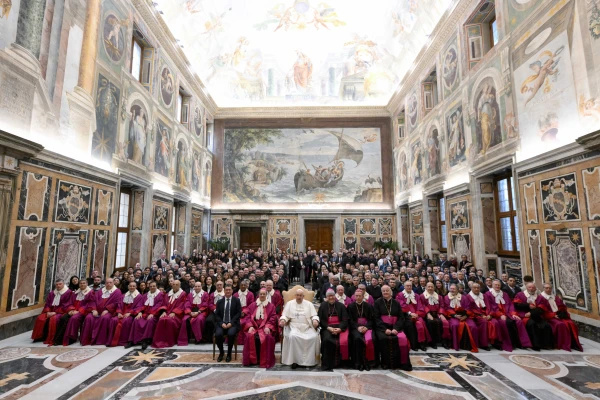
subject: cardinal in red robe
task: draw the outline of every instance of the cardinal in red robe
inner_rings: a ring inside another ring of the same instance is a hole
[[[114,331],[113,337],[111,342],[111,346],[124,346],[128,344],[135,317],[143,310],[146,296],[139,293],[136,282],[130,282],[128,288],[129,290],[125,294],[121,303],[121,307],[117,310],[117,319],[111,320],[111,324],[109,330]]]
[[[68,308],[71,304],[71,291],[65,285],[63,279],[58,279],[55,283],[55,290],[49,293],[46,299],[44,308],[36,320],[31,338],[34,341],[44,340],[44,344],[53,345],[54,339],[58,324],[63,314],[67,312]]]
[[[457,352],[460,348],[478,353],[477,343],[474,338],[473,332],[476,328],[475,322],[468,318],[465,308],[467,302],[464,295],[458,292],[457,285],[452,283],[449,293],[445,298],[443,307],[446,317],[449,321],[451,334],[453,342],[453,347]]]
[[[268,302],[266,289],[261,289],[258,295],[258,299],[247,306],[246,314],[241,322],[244,337],[243,342],[243,366],[258,365],[263,368],[272,368],[275,364],[275,334],[277,331],[277,325],[278,317],[274,305]]]
[[[488,308],[483,295],[480,291],[480,287],[478,283],[473,283],[470,292],[462,297],[464,306],[470,321],[474,322],[475,327],[471,326],[471,330],[474,338],[478,345],[478,347],[488,351],[490,350],[490,343],[497,339],[495,325],[496,321],[493,321],[490,315],[488,315]]]
[[[532,345],[532,350],[539,351],[543,348],[550,349],[554,347],[554,337],[552,328],[548,321],[552,317],[550,304],[537,290],[536,286],[532,281],[526,284],[526,290],[518,293],[513,300],[513,304],[517,315],[522,319],[525,326]]]
[[[244,280],[240,282],[240,289],[232,295],[239,299],[242,307],[242,311],[241,318],[243,320],[247,314],[248,309],[251,304],[255,301],[255,297],[253,293],[248,289],[249,285],[249,280]],[[238,343],[243,343],[244,339],[244,333],[241,329],[238,335]]]
[[[501,345],[502,350],[512,352],[513,347],[530,348],[531,344],[525,326],[520,318],[515,312],[512,302],[508,294],[501,290],[501,280],[494,280],[491,289],[483,295],[488,307],[488,313],[497,323],[497,338]]]
[[[547,283],[543,285],[543,291],[541,294],[548,302],[550,309],[546,315],[546,319],[551,326],[555,341],[556,348],[568,351],[575,349],[582,352],[583,348],[579,340],[578,329],[574,322],[571,319],[566,306],[562,299],[552,293],[552,286]]]
[[[55,345],[62,343],[65,347],[77,341],[79,337],[79,332],[84,321],[87,315],[91,313],[96,308],[96,293],[88,285],[87,280],[83,279],[79,281],[79,289],[72,293],[71,305],[68,307],[67,312],[61,319],[61,326],[64,320],[65,322],[64,330],[62,333],[62,342],[57,342],[60,339],[58,333],[55,339]]]
[[[426,289],[420,297],[420,302],[424,309],[425,315],[424,319],[427,325],[427,330],[431,336],[430,346],[435,349],[437,349],[437,343],[442,342],[445,348],[449,348],[450,332],[450,326],[444,314],[444,301],[443,297],[437,294],[434,289],[434,284],[430,282],[426,284]]]
[[[178,342],[178,346],[187,346],[189,342],[189,336],[192,336],[196,343],[199,344],[202,339],[202,334],[209,311],[209,303],[210,297],[208,293],[202,289],[202,282],[196,282],[192,291],[187,296],[187,300],[185,310],[185,314],[183,318],[182,325],[179,333]]]
[[[431,337],[427,329],[424,319],[426,315],[423,305],[421,304],[419,295],[412,290],[412,281],[406,281],[404,285],[404,290],[397,295],[396,299],[399,303],[404,313],[408,314],[409,320],[413,322],[407,325],[405,331],[413,349],[419,348],[424,351],[426,350],[426,343],[431,342]]]
[[[113,337],[115,324],[113,319],[117,320],[117,310],[120,309],[123,296],[122,292],[115,286],[112,278],[108,278],[105,283],[105,287],[101,290],[96,292],[96,308],[91,314],[87,316],[84,325],[84,330],[87,334],[88,322],[92,323],[92,334],[91,343],[95,345],[110,345]]]
[[[160,315],[155,331],[152,347],[157,348],[162,348],[171,347],[175,345],[177,341],[181,327],[186,307],[187,295],[180,287],[180,281],[176,280],[171,284],[172,290],[163,299]]]
[[[143,350],[146,350],[147,346],[152,342],[157,322],[163,303],[163,297],[167,296],[157,289],[157,282],[151,281],[148,285],[150,290],[145,294],[145,298],[142,310],[135,316],[128,343],[125,347],[127,348],[131,347],[135,344],[141,344]]]
[[[266,283],[267,295],[267,300],[275,306],[278,317],[280,317],[283,310],[283,298],[279,291],[273,288],[273,281],[267,279]]]

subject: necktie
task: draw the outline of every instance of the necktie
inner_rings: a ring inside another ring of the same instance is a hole
[[[225,314],[224,318],[225,318],[224,324],[225,322],[226,324],[230,322],[230,306],[229,299],[230,298],[226,299]]]

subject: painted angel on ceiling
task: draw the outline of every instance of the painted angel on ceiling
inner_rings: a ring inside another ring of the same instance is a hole
[[[327,4],[322,2],[316,7],[311,6],[309,0],[295,0],[291,6],[280,3],[268,12],[270,18],[254,26],[259,30],[265,30],[276,23],[275,32],[281,29],[287,31],[291,28],[302,30],[311,26],[318,30],[324,28],[328,30],[332,27],[344,26],[346,23],[338,18],[335,8],[331,7]]]

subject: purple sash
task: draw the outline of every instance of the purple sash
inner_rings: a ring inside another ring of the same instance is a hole
[[[365,344],[366,348],[366,359],[369,361],[373,361],[375,358],[374,344],[372,338],[372,330],[367,330],[364,335]],[[358,322],[357,320],[359,326],[367,326],[367,319],[365,318],[358,318]]]
[[[340,332],[339,337],[340,350],[342,358],[342,360],[349,360],[349,349],[348,340],[349,334],[348,330]],[[340,323],[338,316],[330,316],[328,319],[328,325],[339,325]]]

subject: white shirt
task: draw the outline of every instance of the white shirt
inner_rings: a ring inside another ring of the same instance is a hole
[[[247,291],[238,290],[238,294],[240,302],[242,307],[246,307],[247,303],[247,299],[248,289],[245,290]]]
[[[496,292],[493,288],[488,291],[494,296],[497,305],[498,304],[506,304],[505,300],[504,299],[504,292],[502,291],[501,290]]]
[[[425,299],[427,300],[429,305],[435,305],[439,304],[439,297],[437,293],[435,292],[434,292],[431,294],[430,295],[428,291],[425,291],[423,294]]]
[[[55,289],[54,292],[55,295],[52,304],[52,306],[59,306],[61,297],[68,289],[69,288],[65,286],[64,288],[59,291]]]
[[[264,308],[270,303],[266,300],[263,302],[259,301],[261,300],[259,298],[256,302],[257,307],[257,311],[255,317],[256,320],[259,320],[264,319]]]
[[[123,303],[128,304],[132,304],[135,298],[139,295],[139,291],[137,289],[133,292],[128,291],[125,295],[123,299]]]
[[[109,298],[111,294],[115,292],[117,289],[114,285],[113,288],[111,290],[107,290],[106,287],[102,288],[102,298],[104,299]]]
[[[558,307],[556,303],[555,296],[556,295],[551,294],[549,295],[544,292],[541,293],[541,294],[549,303],[553,312],[557,312],[558,311]]]
[[[177,300],[184,291],[180,289],[178,290],[180,291],[174,292],[171,289],[168,294],[169,298],[169,304],[171,304]]]
[[[82,289],[77,289],[76,294],[76,301],[83,301],[85,297],[92,289],[91,289],[88,285],[84,291],[80,290]]]
[[[154,301],[155,297],[161,292],[158,290],[157,289],[154,293],[150,292],[147,293],[147,299],[144,305],[147,306],[153,307],[154,305]]]
[[[480,292],[479,295],[475,295],[472,291],[470,293],[469,291],[469,296],[474,300],[476,305],[477,305],[481,308],[486,308],[485,303],[482,292],[481,294]]]
[[[214,292],[214,304],[216,305],[217,303],[220,299],[225,297],[224,290],[220,292]]]
[[[205,292],[201,289],[200,292],[192,291],[193,295],[193,299],[192,304],[196,305],[201,304],[202,298]]]
[[[406,300],[407,300],[407,304],[411,304],[410,303],[417,305],[417,301],[415,297],[415,293],[416,292],[412,291],[409,293],[405,291],[407,290],[403,290],[402,293]]]
[[[450,307],[454,309],[455,308],[460,307],[461,303],[462,296],[461,293],[457,293],[457,294],[453,296],[450,292],[448,295],[448,297],[450,300]]]

